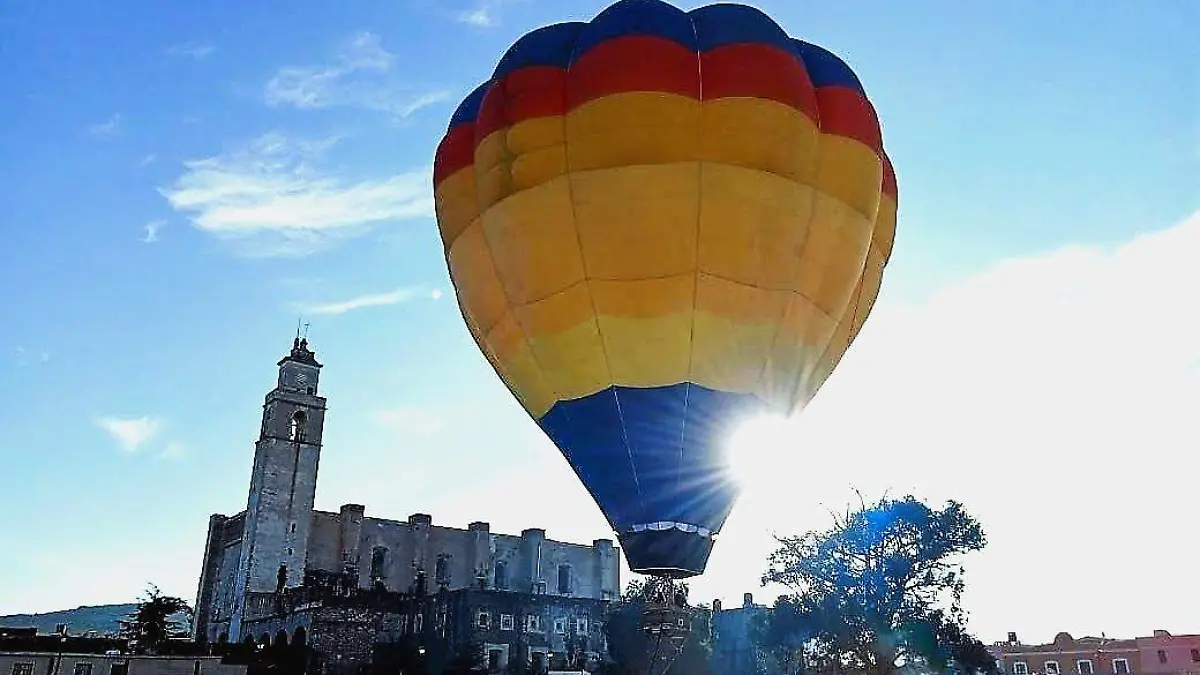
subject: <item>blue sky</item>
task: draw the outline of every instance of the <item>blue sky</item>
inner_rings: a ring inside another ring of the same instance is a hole
[[[13,2],[0,7],[0,235],[0,613],[129,600],[149,581],[188,598],[193,596],[208,514],[243,509],[261,401],[301,314],[325,368],[322,386],[330,405],[317,507],[361,501],[371,514],[399,518],[422,511],[451,526],[488,518],[496,531],[546,526],[551,537],[584,540],[609,535],[582,488],[480,358],[455,308],[432,214],[429,165],[451,111],[518,35],[548,22],[591,18],[605,3],[589,0],[366,0],[354,3]],[[1186,0],[1094,3],[1082,18],[1076,1],[962,3],[943,0],[803,3],[757,2],[792,34],[834,50],[856,68],[879,112],[900,185],[899,235],[878,311],[822,397],[780,433],[791,439],[776,457],[801,495],[783,510],[754,493],[736,513],[697,593],[730,599],[756,587],[767,533],[822,526],[822,504],[847,502],[850,484],[962,499],[981,514],[994,542],[975,567],[972,622],[989,639],[1007,630],[1147,633],[1155,628],[1200,630],[1182,611],[1200,598],[1156,568],[1117,558],[1084,573],[1073,567],[1082,540],[1151,551],[1159,561],[1185,557],[1186,483],[1200,441],[1178,401],[1200,398],[1200,330],[1185,289],[1200,286],[1187,251],[1200,251],[1200,153],[1197,6]],[[844,430],[865,415],[888,433],[849,440]],[[1045,602],[1062,603],[1055,617],[1030,617],[1026,610]],[[1079,542],[1048,539],[1066,518]],[[1120,599],[1094,604],[1097,584]],[[1045,555],[1062,568],[1027,567]],[[1047,577],[1075,579],[1064,589],[1047,585]]]

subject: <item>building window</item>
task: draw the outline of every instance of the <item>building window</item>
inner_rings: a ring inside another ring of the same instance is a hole
[[[414,617],[414,624],[413,622],[414,633],[420,634],[422,632],[423,624],[423,614],[417,613]]]
[[[1191,648],[1191,658],[1193,662],[1200,662],[1200,648]]]
[[[306,413],[302,410],[297,410],[291,417],[289,425],[289,440],[300,442],[304,441],[305,437],[305,431],[304,426],[306,422]]]
[[[507,589],[508,585],[507,572],[507,564],[503,561],[499,561],[495,563],[494,576],[494,587],[498,589]]]
[[[566,630],[567,624],[566,619],[561,617],[554,620],[554,632],[561,635],[566,634]]]
[[[373,579],[381,579],[385,577],[385,569],[388,550],[386,547],[376,546],[372,550],[370,574]]]
[[[1044,664],[1044,671],[1045,675],[1060,675],[1060,669],[1058,661],[1045,661]]]
[[[588,622],[586,617],[576,617],[574,620],[574,630],[576,634],[586,634],[588,629]]]
[[[1028,665],[1024,662],[1018,661],[1013,663],[1013,675],[1028,675]]]
[[[296,531],[296,522],[295,524],[294,522],[290,524],[290,533],[295,533]]]
[[[507,614],[501,614],[500,619],[500,629],[503,631],[512,631],[514,628],[514,619],[513,615]]]
[[[565,596],[571,592],[571,566],[564,564],[558,566],[558,593]]]
[[[1124,658],[1113,659],[1113,671],[1115,675],[1129,675],[1130,672],[1129,667],[1128,660]]]
[[[33,675],[34,671],[34,663],[20,662],[14,664],[11,671],[12,675]]]
[[[1168,656],[1166,651],[1160,648],[1157,652],[1157,657],[1160,664],[1164,664],[1168,663]]]
[[[1079,675],[1094,675],[1094,669],[1092,660],[1082,659],[1077,661],[1077,671]]]
[[[502,651],[498,649],[490,649],[488,652],[488,672],[495,672],[499,671],[502,665],[501,663]]]
[[[451,580],[450,574],[449,555],[443,554],[438,556],[435,566],[435,579],[439,585],[449,585]]]
[[[408,629],[408,615],[406,614],[400,616],[399,625],[399,632],[402,634],[406,634]]]
[[[1005,666],[1005,662],[1000,658],[995,659],[995,664],[997,672],[1003,675],[1006,671]]]
[[[477,627],[480,629],[488,629],[490,622],[490,616],[488,612],[479,612],[477,616]]]
[[[92,663],[79,662],[75,664],[73,671],[74,675],[92,675]]]
[[[526,616],[526,632],[541,632],[540,616],[535,614],[530,614]]]

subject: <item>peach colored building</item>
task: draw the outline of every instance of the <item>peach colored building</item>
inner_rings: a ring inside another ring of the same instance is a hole
[[[1147,675],[1200,675],[1200,634],[1184,635],[1171,635],[1168,631],[1158,630],[1150,637],[1137,638],[1140,655],[1141,672]]]
[[[1174,636],[1162,630],[1154,632],[1153,636],[1128,639],[1114,639],[1090,636],[1075,638],[1064,631],[1056,635],[1053,642],[1045,644],[1027,644],[1020,642],[1015,633],[1010,633],[1007,641],[994,643],[989,649],[996,659],[1001,673],[1005,675],[1200,675],[1200,635],[1186,635]]]

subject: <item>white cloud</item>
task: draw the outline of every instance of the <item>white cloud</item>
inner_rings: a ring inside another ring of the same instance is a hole
[[[142,239],[143,243],[155,243],[158,239],[158,233],[166,224],[166,220],[160,219],[147,223],[143,228],[145,233]]]
[[[203,59],[212,54],[216,50],[213,45],[206,43],[185,43],[171,46],[167,50],[167,54],[173,56],[184,56],[199,60]]]
[[[139,167],[144,167],[149,165],[155,162],[157,158],[156,154],[151,153],[144,156],[139,162]]]
[[[510,4],[513,0],[477,0],[471,9],[457,13],[454,18],[459,22],[482,28],[497,26],[499,22],[499,12],[503,5]]]
[[[363,308],[393,305],[410,301],[424,297],[428,297],[435,300],[441,295],[439,290],[428,291],[422,287],[403,287],[389,292],[363,295],[346,300],[320,303],[298,303],[294,307],[305,314],[328,315],[336,315]]]
[[[413,434],[426,439],[436,436],[445,429],[445,415],[438,410],[428,407],[401,407],[392,409],[377,411],[374,416],[378,422],[390,429]]]
[[[360,32],[347,41],[331,64],[283,67],[266,83],[264,95],[266,103],[271,106],[290,106],[302,109],[313,109],[344,106],[361,107],[387,113],[398,118],[406,118],[422,108],[449,99],[450,92],[442,90],[415,92],[412,88],[399,83],[390,75],[395,57],[382,47],[377,36],[368,32]]]
[[[98,138],[109,138],[116,135],[119,129],[121,122],[121,115],[118,113],[114,113],[105,122],[90,124],[87,129],[89,134]]]
[[[172,441],[167,443],[160,456],[162,459],[169,460],[175,460],[182,459],[186,454],[186,447],[181,443],[177,441]]]
[[[147,416],[136,418],[126,418],[110,416],[104,416],[95,421],[97,426],[108,433],[120,446],[123,451],[130,453],[138,451],[141,447],[159,434],[164,424],[160,420]]]
[[[910,307],[884,298],[835,374],[807,410],[792,421],[755,473],[758,480],[731,516],[706,577],[693,587],[731,602],[753,588],[773,531],[787,533],[828,526],[824,506],[840,507],[854,499],[850,486],[861,487],[868,497],[909,492],[934,500],[959,499],[979,517],[991,541],[985,551],[968,559],[968,598],[973,628],[987,642],[1015,628],[1031,640],[1050,640],[1059,629],[1079,634],[1145,635],[1155,628],[1195,629],[1200,590],[1181,588],[1175,580],[1186,577],[1194,547],[1186,535],[1195,515],[1195,477],[1200,471],[1200,428],[1194,423],[1200,395],[1200,313],[1193,295],[1200,286],[1200,216],[1199,212],[1178,225],[1111,247],[1080,245],[1003,261]]]
[[[258,256],[307,254],[325,247],[337,238],[361,233],[381,222],[433,217],[433,201],[429,187],[430,168],[371,179],[351,180],[316,169],[315,163],[337,142],[336,138],[313,142],[293,139],[278,133],[269,133],[240,149],[224,155],[185,162],[185,170],[170,187],[159,190],[175,210],[186,213],[198,229],[239,245],[244,254]]]

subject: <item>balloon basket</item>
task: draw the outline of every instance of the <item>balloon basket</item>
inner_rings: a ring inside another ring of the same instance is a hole
[[[692,630],[692,615],[688,606],[686,587],[666,576],[649,576],[645,586],[645,607],[641,619],[641,629],[648,639],[648,662],[647,675],[666,675],[681,652]]]

